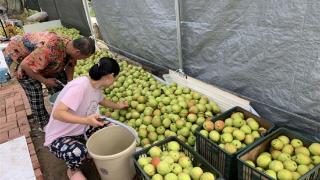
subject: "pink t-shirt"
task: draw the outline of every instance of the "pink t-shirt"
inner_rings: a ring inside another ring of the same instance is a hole
[[[97,112],[98,104],[100,102],[104,99],[100,89],[93,88],[88,77],[80,77],[73,80],[66,85],[60,93],[57,98],[54,105],[53,110],[54,111],[56,107],[59,102],[63,102],[67,106],[69,107],[71,113],[78,116],[84,117],[88,116]],[[49,122],[45,128],[45,139],[44,146],[48,146],[55,140],[60,137],[69,136],[75,136],[83,134],[87,125],[68,123],[60,121],[61,120],[54,119],[52,113],[50,117]]]

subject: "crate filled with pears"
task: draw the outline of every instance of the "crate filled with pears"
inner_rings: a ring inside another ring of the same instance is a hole
[[[133,159],[137,174],[138,179],[145,180],[201,180],[214,180],[221,179],[221,173],[213,167],[210,163],[205,160],[189,146],[184,143],[174,135],[164,140],[154,144],[137,152],[133,155]]]
[[[211,119],[205,121],[201,127],[196,130],[196,151],[220,171],[225,179],[237,179],[237,160],[236,156],[242,151],[252,145],[274,129],[274,124],[247,111],[240,107],[235,107]]]
[[[262,141],[259,142],[252,147],[247,149],[238,155],[238,179],[243,180],[265,180],[269,179],[288,180],[320,180],[320,142],[315,142],[289,130],[284,128],[280,128],[269,135]]]

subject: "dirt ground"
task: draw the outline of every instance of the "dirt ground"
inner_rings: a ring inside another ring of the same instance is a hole
[[[63,160],[61,160],[57,158],[52,154],[51,154],[47,148],[43,146],[44,140],[44,133],[39,131],[36,123],[32,122],[32,118],[30,124],[32,130],[31,135],[35,148],[40,164],[42,173],[43,173],[45,179],[48,180],[68,180],[68,178],[66,172],[67,168]],[[94,161],[90,161],[84,165],[82,169],[82,170],[84,174],[88,179],[89,180],[99,180],[100,178],[98,173],[93,162]],[[49,112],[51,111],[51,105],[49,104],[48,97],[45,98],[46,104],[46,106]]]

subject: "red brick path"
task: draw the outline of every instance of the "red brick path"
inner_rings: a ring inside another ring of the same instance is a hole
[[[23,90],[20,85],[16,84],[11,84],[13,85],[8,85],[4,87],[0,87],[0,144],[16,138],[24,135],[27,141],[29,152],[32,162],[33,167],[37,180],[42,180],[44,179],[41,171],[40,166],[34,147],[31,137],[29,132],[31,131],[28,120],[28,117],[32,114],[28,100]]]

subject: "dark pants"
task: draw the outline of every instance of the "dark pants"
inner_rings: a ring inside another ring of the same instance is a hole
[[[49,118],[49,114],[45,108],[43,92],[42,85],[40,82],[27,76],[21,79],[17,79],[24,90],[29,101],[31,108],[34,120],[39,123],[41,127],[44,127],[48,122]],[[66,84],[67,80],[65,72],[64,71],[60,73],[58,73],[56,78],[62,82]],[[49,93],[52,94],[61,90],[63,87],[59,86],[49,89]]]
[[[49,147],[49,151],[54,154],[57,158],[64,160],[69,168],[73,170],[77,169],[81,168],[80,167],[87,159],[88,152],[85,143],[87,142],[86,141],[83,135],[78,136],[73,136],[61,137],[52,142],[50,146]],[[95,127],[89,127],[89,128],[85,133],[88,138],[95,132],[98,130],[111,125],[113,124],[109,123],[101,127],[93,128]]]

